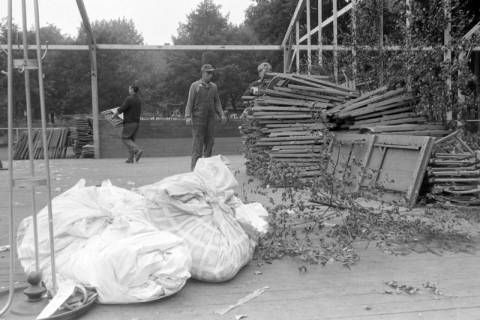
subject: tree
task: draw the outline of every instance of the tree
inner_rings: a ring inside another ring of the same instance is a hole
[[[155,68],[151,69],[152,59],[146,53],[123,51],[97,51],[99,99],[100,110],[111,108],[120,104],[128,93],[127,89],[129,85],[134,83],[142,87],[145,79],[150,79],[155,72]],[[64,63],[70,64],[70,68],[63,68],[67,73],[64,86],[68,89],[62,102],[62,110],[67,113],[91,113],[91,105],[90,61],[88,53],[84,52],[72,53],[72,58]],[[92,23],[92,29],[97,43],[126,44],[143,44],[143,37],[138,31],[131,20],[121,19],[96,21]],[[87,40],[85,28],[81,27],[75,43],[84,44]]]
[[[172,53],[167,57],[169,73],[167,87],[169,101],[185,104],[190,83],[199,79],[201,65],[207,63],[214,65],[217,69],[215,81],[219,88],[219,93],[223,106],[236,110],[241,96],[248,84],[256,78],[256,65],[265,59],[265,54],[230,52],[218,52],[207,51],[203,52],[186,52]],[[235,26],[228,22],[228,17],[221,14],[220,10],[221,6],[217,5],[211,0],[203,0],[187,17],[186,22],[179,25],[177,37],[173,37],[173,44],[253,44],[258,41],[251,28],[245,25]]]

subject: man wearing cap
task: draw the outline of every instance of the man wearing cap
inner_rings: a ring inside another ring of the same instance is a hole
[[[206,64],[201,67],[201,79],[191,84],[190,88],[185,112],[186,124],[192,126],[193,146],[191,164],[191,169],[193,170],[197,161],[201,157],[209,157],[212,155],[214,140],[215,114],[221,117],[222,123],[226,123],[226,117],[222,109],[221,103],[219,98],[217,86],[211,81],[213,76],[214,69],[211,64]]]
[[[136,145],[135,140],[139,127],[141,111],[141,101],[138,95],[139,87],[132,85],[128,87],[129,95],[124,101],[122,105],[117,109],[113,115],[113,117],[117,117],[118,115],[123,113],[123,120],[122,140],[129,152],[129,156],[125,163],[132,163],[135,161],[138,163],[144,151]]]

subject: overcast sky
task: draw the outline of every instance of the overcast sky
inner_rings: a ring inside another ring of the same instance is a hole
[[[142,33],[146,44],[158,44],[171,43],[171,36],[176,34],[177,28],[180,22],[185,22],[188,14],[195,9],[200,0],[88,0],[84,0],[90,20],[125,18],[133,20],[138,30]],[[40,22],[42,26],[48,23],[53,24],[60,28],[64,34],[76,35],[81,22],[75,0],[39,0],[40,10]],[[250,5],[251,0],[214,0],[215,3],[222,6],[222,14],[230,14],[230,22],[237,24],[243,22],[246,8]],[[14,0],[14,22],[21,26],[21,1]],[[33,16],[33,0],[26,0],[29,8],[28,23],[29,28],[34,25]],[[5,18],[7,9],[7,0],[0,0],[0,15]]]

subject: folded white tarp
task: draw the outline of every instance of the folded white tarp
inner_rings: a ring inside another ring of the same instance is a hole
[[[73,280],[87,286],[95,287],[99,294],[99,301],[103,303],[128,303],[150,301],[168,296],[179,291],[190,276],[191,259],[189,249],[180,238],[168,232],[160,231],[149,221],[144,198],[136,193],[120,188],[112,186],[110,182],[104,182],[101,187],[86,187],[83,179],[78,184],[52,201],[54,228],[56,268],[58,281]],[[19,259],[26,273],[35,271],[35,260],[33,234],[33,221],[30,217],[23,220],[19,227],[17,239]],[[39,251],[40,267],[47,285],[51,289],[50,254],[47,208],[38,213]]]
[[[151,185],[141,187],[137,191],[146,198],[151,220],[159,230],[168,231],[182,238],[189,247],[192,255],[192,277],[200,280],[216,282],[229,280],[235,276],[241,268],[251,260],[256,243],[256,235],[266,232],[266,211],[261,204],[244,205],[234,194],[234,189],[239,184],[221,156],[214,157],[199,159],[193,172],[171,176]]]

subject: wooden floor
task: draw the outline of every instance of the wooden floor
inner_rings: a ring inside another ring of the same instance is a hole
[[[365,249],[365,243],[358,243],[358,250],[361,260],[349,270],[335,263],[323,267],[307,265],[307,272],[299,272],[302,262],[290,258],[268,264],[259,265],[254,260],[230,282],[211,284],[190,280],[184,289],[172,297],[151,303],[132,305],[98,305],[81,319],[123,319],[127,320],[142,319],[233,319],[239,315],[246,315],[250,319],[447,319],[480,319],[480,254],[448,253],[440,256],[429,253],[408,255],[398,257],[385,254],[373,246]],[[189,157],[172,158],[147,158],[137,165],[128,165],[117,159],[91,160],[60,160],[52,161],[53,194],[58,194],[70,187],[81,177],[87,178],[87,184],[97,184],[108,177],[116,185],[128,188],[154,182],[172,174],[186,171],[189,165]],[[0,172],[0,246],[7,243],[7,171]],[[31,192],[20,188],[15,195],[17,223],[31,211]],[[35,316],[26,312],[24,297],[19,292],[6,319],[31,319]],[[214,312],[222,310],[248,294],[265,286],[270,287],[263,294],[221,317]],[[417,294],[388,294],[384,291],[392,290],[384,283],[392,280],[421,289]],[[6,285],[7,253],[0,253],[0,287]],[[233,167],[240,169],[240,185],[248,179],[243,172],[243,157],[231,156]],[[434,294],[422,286],[425,282],[435,283],[442,294]],[[28,162],[16,162],[17,172],[27,172]],[[44,204],[45,190],[37,189],[39,206]],[[22,272],[18,270],[16,278],[21,282],[24,278]],[[7,295],[0,293],[0,303],[4,303]]]

